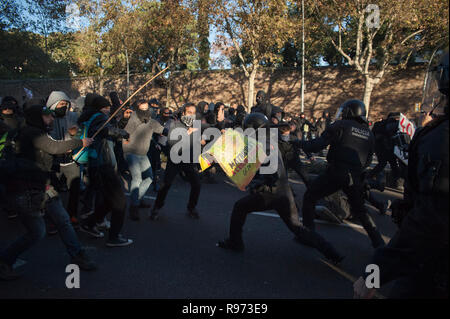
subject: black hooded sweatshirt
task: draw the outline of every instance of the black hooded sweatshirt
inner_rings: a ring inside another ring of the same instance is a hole
[[[251,113],[255,113],[258,112],[264,114],[268,118],[272,117],[271,116],[272,110],[272,106],[268,100],[268,98],[265,92],[261,90],[257,92],[257,104],[251,109]]]
[[[90,159],[88,167],[110,166],[114,166],[116,162],[112,144],[113,140],[118,140],[122,138],[127,138],[130,136],[126,131],[114,126],[110,122],[103,127],[103,128],[95,138],[94,141],[90,147],[96,150],[98,155],[97,159]],[[88,121],[95,113],[100,113],[91,123],[88,130],[88,137],[92,137],[103,125],[108,120],[108,116],[100,112],[101,108],[110,104],[104,97],[96,96],[93,100],[91,104],[85,106],[78,120],[78,124],[81,129],[84,125],[84,122]]]
[[[22,164],[17,175],[18,180],[26,181],[36,188],[44,188],[49,182],[51,175],[51,169],[53,160],[52,155],[64,154],[71,150],[82,146],[82,141],[77,139],[62,141],[58,141],[51,138],[48,133],[51,128],[46,127],[42,119],[42,112],[43,106],[39,105],[34,105],[25,110],[25,118],[26,124],[20,131],[17,138],[17,158]]]

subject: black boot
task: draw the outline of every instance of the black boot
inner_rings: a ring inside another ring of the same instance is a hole
[[[335,265],[339,265],[345,257],[340,254],[334,247],[317,233],[305,227],[302,233],[297,234],[295,239],[300,243],[307,246],[315,248],[321,252],[325,257],[329,261]]]
[[[198,211],[194,208],[192,209],[188,209],[188,211],[187,216],[193,219],[198,219],[200,218],[199,215]]]
[[[154,207],[153,207],[151,211],[151,213],[149,217],[150,220],[155,221],[159,220],[160,215],[159,214],[159,209],[158,209]]]
[[[139,213],[139,206],[135,206],[131,205],[129,211],[130,215],[130,219],[135,220],[133,221],[137,221],[140,220]]]
[[[244,245],[242,239],[241,241],[237,240],[232,240],[228,238],[222,241],[220,241],[215,245],[218,247],[225,249],[236,251],[243,251],[244,249]]]
[[[373,248],[377,249],[377,248],[385,246],[385,243],[380,233],[376,230],[368,232],[368,234],[369,238],[371,239]]]
[[[81,249],[77,256],[72,257],[72,263],[77,265],[83,270],[84,270],[88,271],[97,269],[97,265],[93,260],[86,252],[84,249]]]
[[[0,260],[0,280],[9,281],[14,280],[20,278],[20,275],[14,271],[12,267],[6,263]]]
[[[151,208],[152,206],[152,205],[148,203],[143,199],[142,199],[139,205],[139,208]]]
[[[340,265],[340,264],[345,257],[338,252],[337,251],[330,243],[326,242],[324,242],[322,246],[319,250],[325,257],[326,259],[332,263],[337,266]]]

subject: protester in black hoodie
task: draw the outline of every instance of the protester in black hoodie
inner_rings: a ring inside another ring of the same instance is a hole
[[[206,117],[209,112],[209,106],[207,102],[203,101],[202,101],[198,103],[196,107],[196,119],[201,121],[206,122]]]
[[[215,105],[214,111],[215,119],[215,127],[221,130],[223,130],[227,127],[229,126],[225,119],[225,106],[223,102],[217,102]]]
[[[4,177],[5,174],[9,174],[9,170],[8,165],[15,159],[13,158],[14,152],[14,139],[16,135],[16,130],[12,129],[11,130],[11,126],[5,123],[0,115],[0,198],[4,198],[0,203],[0,208],[7,213],[8,219],[12,219],[17,217],[17,213],[13,208],[13,202],[11,197],[6,195],[6,190],[5,186],[8,181],[8,179]]]
[[[269,101],[269,99],[266,94],[263,90],[261,90],[257,92],[256,99],[256,105],[251,109],[251,113],[255,113],[256,112],[264,114],[268,118],[272,117],[271,116],[272,110],[272,106]]]
[[[6,98],[4,98],[0,107],[0,122],[4,130],[0,129],[0,159],[6,160],[11,157],[13,150],[14,141],[17,135],[19,129],[23,124],[23,119],[18,114],[18,107],[16,101]],[[9,220],[17,217],[17,213],[12,209],[13,204],[11,196],[4,196],[5,199],[0,203],[0,207],[3,207],[3,210],[7,212]],[[0,195],[3,195],[1,189],[0,191]]]
[[[51,183],[52,177],[51,167],[52,163],[52,155],[63,154],[72,149],[83,146],[89,146],[92,140],[88,138],[81,140],[77,139],[64,141],[56,141],[48,136],[53,122],[52,112],[47,108],[41,105],[33,105],[25,111],[26,125],[19,134],[17,142],[16,168],[14,174],[14,181],[10,183],[7,191],[14,199],[15,205],[22,222],[28,232],[19,238],[0,253],[0,279],[14,279],[18,277],[11,268],[19,256],[42,238],[45,233],[45,225],[41,213],[41,208],[46,207],[47,213],[56,226],[69,254],[72,258],[72,263],[76,263],[83,269],[89,270],[97,268],[83,250],[70,221],[69,217]]]
[[[244,119],[247,114],[247,113],[244,106],[243,105],[239,105],[236,110],[236,116],[234,124],[233,122],[233,127],[241,127]]]
[[[154,205],[152,209],[150,218],[156,221],[159,217],[159,210],[164,206],[164,202],[172,183],[179,172],[183,172],[191,185],[191,190],[189,200],[187,207],[188,212],[187,216],[198,220],[199,215],[196,209],[201,187],[197,164],[192,159],[200,154],[194,154],[194,142],[200,143],[200,140],[195,140],[198,135],[202,132],[194,133],[198,128],[193,128],[193,123],[196,118],[196,106],[192,103],[187,103],[183,108],[180,121],[171,121],[168,134],[169,138],[168,143],[171,148],[164,177],[163,184],[158,193]],[[185,130],[189,138],[178,140],[174,138],[179,136],[177,133]],[[174,147],[180,144],[186,146],[181,149]],[[181,157],[181,162],[173,158],[177,155]],[[189,156],[183,153],[183,149],[189,151]],[[180,152],[175,152],[176,148]],[[186,155],[186,161],[183,160]],[[202,128],[206,128],[205,124]],[[200,152],[200,144],[199,149]]]
[[[2,103],[0,106],[0,119],[2,119],[5,125],[9,126],[9,131],[13,131],[12,130],[16,131],[21,127],[23,123],[23,119],[18,113],[18,108],[17,104],[10,102],[7,101]]]
[[[88,105],[80,116],[78,123],[81,128],[84,128],[88,121],[91,119],[87,134],[90,138],[100,129],[100,133],[95,137],[95,141],[90,147],[89,154],[88,171],[90,188],[96,190],[95,207],[95,213],[91,215],[81,227],[80,230],[98,238],[104,237],[104,234],[97,229],[96,223],[101,223],[109,212],[112,212],[111,221],[111,227],[109,233],[109,238],[106,244],[109,247],[126,246],[132,244],[132,240],[123,237],[120,233],[124,222],[126,207],[126,198],[122,188],[120,179],[115,170],[115,161],[112,142],[112,139],[129,138],[129,134],[125,131],[113,126],[109,123],[102,127],[108,119],[111,105],[107,99],[101,96],[95,96],[92,100],[92,104]]]

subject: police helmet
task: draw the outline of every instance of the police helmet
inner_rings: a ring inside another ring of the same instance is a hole
[[[251,113],[247,115],[244,119],[243,124],[243,129],[252,128],[256,130],[256,129],[264,127],[269,127],[270,123],[268,119],[264,114],[257,112],[255,113]]]
[[[366,109],[365,105],[362,101],[355,99],[351,99],[353,100],[348,100],[341,105],[336,115],[335,120],[337,120],[341,118],[344,119],[354,119],[366,122]]]
[[[397,119],[399,119],[400,115],[400,112],[390,112],[387,117],[388,119],[392,118]]]

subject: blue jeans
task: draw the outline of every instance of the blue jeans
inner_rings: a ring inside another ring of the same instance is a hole
[[[126,153],[126,159],[128,163],[131,176],[131,183],[130,187],[131,199],[131,206],[138,206],[151,184],[153,176],[152,175],[151,165],[147,155],[139,155],[128,153]]]
[[[45,193],[38,191],[27,191],[16,196],[15,201],[21,221],[26,229],[26,233],[14,242],[4,250],[0,252],[0,259],[12,266],[20,255],[31,247],[44,237],[46,228],[45,223],[41,214],[40,207],[44,199]],[[60,236],[70,256],[74,257],[81,251],[81,245],[71,224],[67,211],[65,210],[59,197],[55,197],[46,203],[47,213],[57,228]]]

